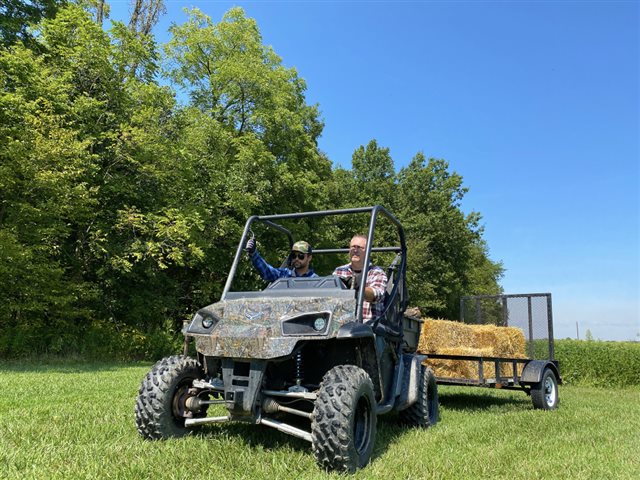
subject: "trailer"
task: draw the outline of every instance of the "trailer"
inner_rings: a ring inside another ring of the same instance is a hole
[[[453,362],[476,362],[477,375],[470,378],[462,378],[436,375],[437,384],[481,387],[511,390],[521,390],[531,397],[534,408],[548,410],[556,409],[559,401],[558,386],[563,383],[560,374],[559,363],[555,358],[553,331],[552,298],[550,293],[464,296],[460,302],[460,322],[475,325],[494,325],[500,327],[518,327],[524,332],[527,358],[509,358],[490,356],[439,354],[435,353],[427,353],[427,366],[430,360],[445,360]],[[422,328],[422,319],[405,315],[405,338],[409,338],[412,344],[417,346]],[[506,370],[511,371],[509,375],[500,374]],[[487,376],[487,370],[494,374]]]

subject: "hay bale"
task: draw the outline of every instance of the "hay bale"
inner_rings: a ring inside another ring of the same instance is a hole
[[[525,338],[521,329],[513,327],[500,327],[492,325],[471,325],[453,321],[430,319],[424,319],[418,346],[418,353],[428,354],[461,355],[479,357],[526,358],[525,351]],[[432,368],[436,376],[455,378],[479,378],[479,362],[475,361],[459,360],[427,359],[426,364]],[[495,364],[491,362],[483,362],[483,375],[485,379],[495,377]],[[511,364],[502,364],[500,375],[505,376],[513,376],[513,368]],[[523,365],[518,365],[519,374]]]
[[[451,321],[430,319],[423,319],[423,323],[418,348],[419,353],[442,353],[443,349],[466,347],[475,348],[475,339],[473,331],[469,325]]]
[[[478,374],[478,362],[474,361],[439,359],[427,359],[426,364],[433,370],[434,374],[438,377],[469,378],[476,378]],[[438,353],[446,355],[451,355],[484,356],[489,353],[489,349],[477,349],[456,347],[454,348],[443,348]]]

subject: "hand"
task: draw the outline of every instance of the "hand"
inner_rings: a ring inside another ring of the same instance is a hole
[[[251,237],[247,242],[245,247],[245,251],[251,256],[255,253],[256,249],[256,243],[255,238]]]

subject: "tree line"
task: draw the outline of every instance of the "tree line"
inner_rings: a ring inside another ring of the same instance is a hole
[[[24,2],[8,0],[0,12],[0,355],[8,356],[47,352],[152,355],[174,337],[182,323],[196,309],[218,299],[246,219],[253,214],[282,213],[383,204],[404,223],[409,250],[408,286],[412,304],[433,317],[456,318],[459,295],[499,293],[502,264],[490,260],[478,212],[464,214],[460,204],[467,190],[460,175],[450,170],[448,162],[418,154],[397,172],[389,151],[374,140],[354,150],[351,169],[337,166],[317,147],[324,126],[317,106],[306,103],[306,82],[263,42],[257,23],[240,8],[231,8],[218,23],[194,8],[184,24],[171,26],[169,42],[159,45],[151,29],[164,8],[163,2],[135,0],[130,23],[114,22],[107,32],[102,25],[109,6],[102,0],[71,2],[51,0]],[[309,231],[309,239],[316,244],[348,242],[350,231],[330,227]],[[254,286],[256,279],[246,274],[238,286]]]

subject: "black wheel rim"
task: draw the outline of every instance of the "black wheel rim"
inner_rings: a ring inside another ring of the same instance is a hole
[[[427,397],[428,405],[427,405],[429,421],[430,424],[435,424],[437,420],[438,405],[436,397],[435,387],[431,386],[431,382],[429,382],[427,390]]]
[[[371,427],[371,406],[366,397],[362,396],[359,400],[355,413],[354,430],[354,441],[356,450],[359,454],[365,451],[368,447]]]

